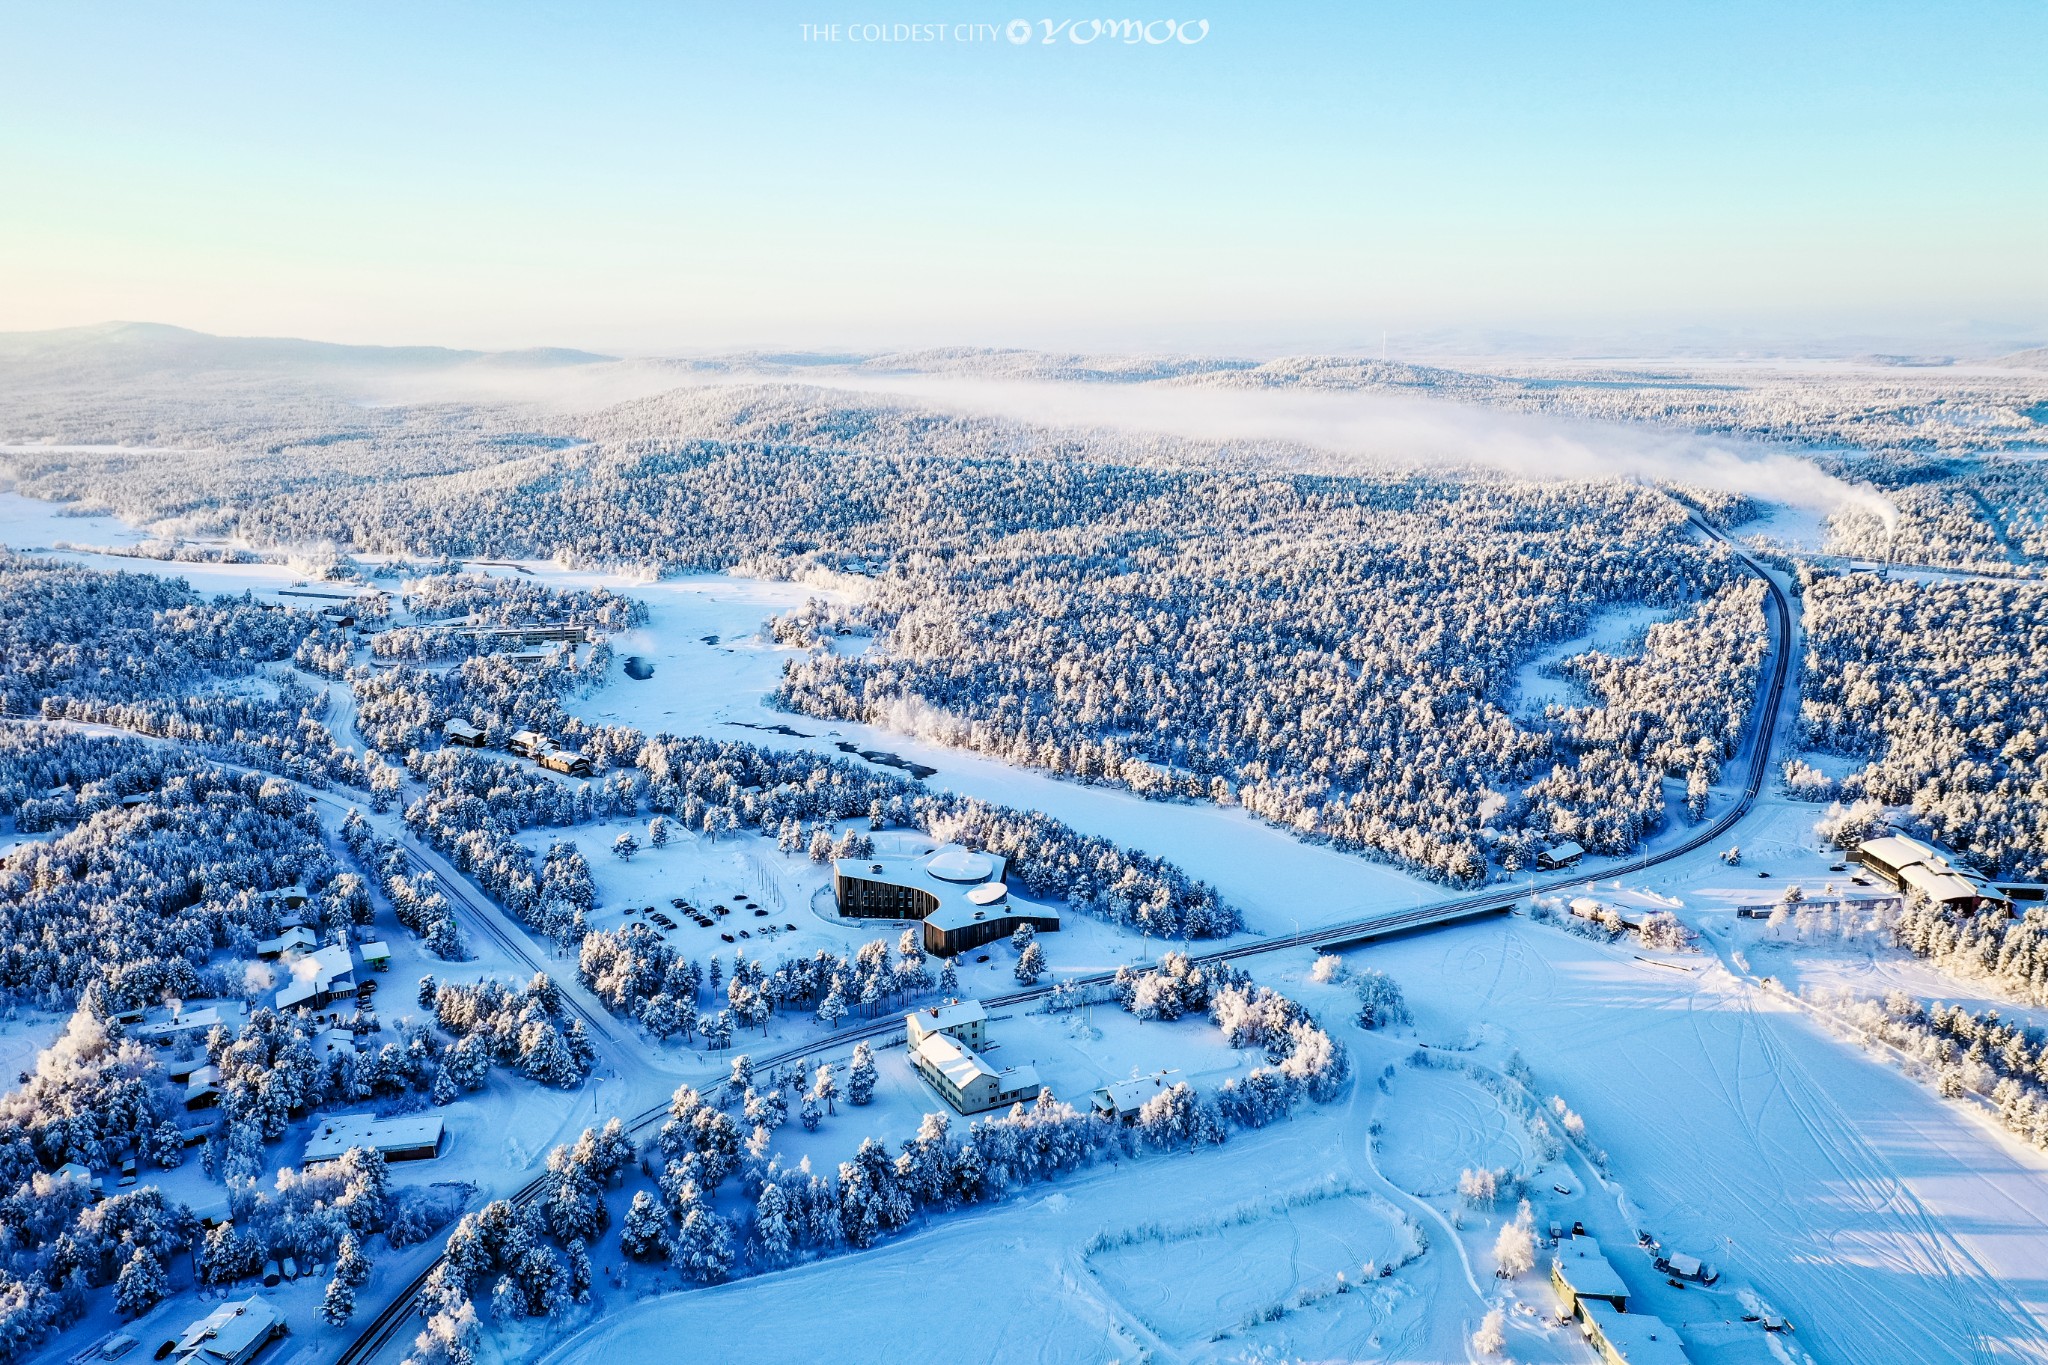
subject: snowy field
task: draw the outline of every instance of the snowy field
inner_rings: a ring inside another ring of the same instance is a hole
[[[1655,607],[1613,607],[1598,614],[1587,632],[1545,648],[1518,668],[1514,687],[1515,710],[1522,715],[1540,716],[1548,705],[1583,705],[1593,700],[1583,689],[1557,672],[1557,665],[1569,658],[1595,650],[1618,656],[1640,653],[1642,637],[1650,625],[1675,618],[1675,613]]]

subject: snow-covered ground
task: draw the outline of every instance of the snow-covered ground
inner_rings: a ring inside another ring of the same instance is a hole
[[[1259,979],[1310,1004],[1354,1050],[1358,1080],[1350,1096],[1216,1148],[1097,1167],[989,1208],[939,1217],[876,1249],[722,1287],[634,1302],[649,1280],[604,1281],[578,1335],[552,1348],[550,1361],[659,1358],[681,1341],[719,1342],[745,1321],[749,1351],[835,1358],[884,1341],[892,1358],[1026,1360],[1358,1358],[1463,1361],[1467,1336],[1491,1303],[1509,1308],[1510,1355],[1521,1361],[1584,1361],[1585,1348],[1546,1321],[1553,1301],[1539,1274],[1501,1285],[1485,1254],[1507,1209],[1463,1210],[1454,1191],[1463,1168],[1498,1165],[1529,1179],[1538,1226],[1581,1218],[1603,1242],[1644,1307],[1674,1323],[1701,1365],[1813,1358],[1816,1362],[2048,1360],[2048,1160],[1843,1038],[1761,980],[2000,1004],[1988,993],[1879,946],[1774,942],[1736,907],[1773,902],[1788,882],[1858,892],[1810,834],[1818,809],[1767,794],[1737,832],[1743,863],[1731,869],[1706,849],[1617,882],[1588,869],[1585,893],[1671,911],[1705,935],[1702,953],[1666,957],[1584,940],[1516,916],[1378,944],[1345,955],[1397,977],[1418,1017],[1412,1034],[1367,1035],[1349,1024],[1348,987],[1314,983],[1299,949],[1252,960]],[[760,619],[819,590],[711,576],[640,584],[531,566],[548,577],[625,587],[649,600],[655,619],[613,646],[655,664],[651,680],[617,679],[577,704],[588,718],[829,751],[841,740],[931,764],[931,783],[1029,808],[1160,855],[1211,881],[1265,934],[1438,899],[1443,889],[1212,807],[1143,802],[874,729],[785,716],[760,704],[787,655],[757,638]],[[569,836],[589,855],[607,926],[629,906],[726,903],[740,912],[703,931],[683,917],[669,939],[693,958],[732,954],[721,933],[773,923],[798,926],[748,950],[768,958],[896,934],[892,926],[844,926],[824,911],[825,869],[755,838],[711,841],[681,832],[667,849],[646,849],[643,820],[530,834],[530,846]],[[996,1061],[1033,1060],[1061,1095],[1076,1100],[1103,1077],[1174,1066],[1205,1090],[1255,1059],[1228,1052],[1204,1020],[1144,1025],[1102,1005],[1079,1016],[1021,1014],[995,1021]],[[501,1188],[594,1114],[622,1109],[597,1083],[577,1093],[494,1088],[447,1110],[455,1139],[448,1158],[417,1175]],[[784,1158],[836,1163],[870,1133],[897,1142],[941,1102],[886,1046],[875,1105],[777,1134]],[[1580,1114],[1614,1184],[1603,1186],[1580,1153],[1545,1161],[1526,1124],[1487,1084],[1519,1051],[1541,1100],[1555,1093]],[[1086,921],[1044,941],[1055,975],[1112,966],[1155,948]],[[1671,1288],[1632,1245],[1639,1230],[1723,1268],[1722,1289]],[[1736,1288],[1750,1288],[1799,1326],[1787,1343],[1741,1323]],[[1010,948],[962,964],[964,995],[1012,989]],[[1568,651],[1618,643],[1655,618],[1614,613]],[[736,1038],[736,1050],[770,1051],[802,1038],[802,1020]],[[385,1009],[400,1014],[423,963],[400,960]],[[445,976],[524,975],[518,964],[483,956]],[[644,848],[630,864],[609,856],[611,838],[631,826]],[[213,567],[121,559],[114,566],[184,576]],[[677,1059],[688,1075],[724,1068],[699,1048]],[[1450,1055],[1450,1069],[1409,1065],[1420,1043]],[[1419,1235],[1432,1250],[1379,1279],[1377,1269],[1408,1255]],[[22,510],[0,502],[11,544]]]
[[[1591,700],[1582,689],[1556,672],[1557,665],[1570,657],[1596,650],[1612,654],[1632,653],[1638,651],[1643,634],[1651,624],[1672,619],[1676,613],[1659,608],[1641,606],[1611,608],[1600,613],[1584,633],[1546,648],[1518,668],[1514,692],[1517,712],[1538,717],[1548,705],[1585,704]]]

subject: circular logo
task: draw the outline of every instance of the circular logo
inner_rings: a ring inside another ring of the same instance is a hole
[[[1021,19],[1014,19],[1007,24],[1004,34],[1011,43],[1021,45],[1029,42],[1032,35],[1032,27],[1029,21]]]

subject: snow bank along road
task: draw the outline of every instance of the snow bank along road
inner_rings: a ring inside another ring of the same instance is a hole
[[[1758,707],[1747,778],[1737,800],[1721,816],[1688,839],[1602,870],[1601,876],[1628,875],[1698,850],[1721,839],[1751,811],[1771,769],[1777,722],[1789,674],[1793,639],[1790,606],[1781,585],[1749,554],[1708,523],[1695,517],[1695,524],[1709,537],[1722,541],[1766,584],[1776,628],[1770,680]],[[1277,936],[1193,956],[1205,962],[1241,959],[1298,947],[1338,947],[1506,911],[1518,896],[1564,889],[1585,882],[1583,872],[1535,883],[1509,894],[1498,888],[1392,914],[1372,916],[1285,936]],[[368,1324],[356,1340],[337,1358],[337,1365],[368,1365],[417,1312],[419,1292],[439,1261],[430,1264]],[[891,1016],[754,1059],[756,1069],[771,1068],[892,1033],[902,1024]],[[636,1137],[655,1129],[667,1112],[666,1102],[629,1117],[628,1127]],[[474,904],[466,894],[453,895],[505,947],[523,957],[495,927],[496,915]],[[1049,996],[1054,984],[992,997],[986,1003],[999,1007],[1026,1003]],[[548,1178],[543,1172],[518,1190],[512,1200],[522,1206],[541,1196]],[[596,1038],[616,1043],[616,1037],[579,1009]],[[1103,972],[1055,984],[1109,982],[1114,973]],[[721,1095],[727,1081],[706,1089]],[[452,894],[457,890],[446,875],[440,877]]]

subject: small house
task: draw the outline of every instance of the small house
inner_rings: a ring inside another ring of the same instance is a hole
[[[130,1031],[137,1039],[165,1047],[188,1038],[204,1039],[214,1027],[225,1027],[231,1032],[238,1031],[244,1022],[245,1010],[239,1002],[222,1001],[195,1008],[182,1002],[165,1012],[164,1016],[137,1026]]]
[[[387,944],[381,941],[372,941],[362,945],[361,951],[364,962],[374,971],[382,972],[389,971],[391,964],[391,953]]]
[[[217,1066],[209,1064],[193,1069],[185,1079],[184,1108],[189,1112],[215,1107],[220,1101],[222,1074]]]
[[[538,756],[537,763],[544,769],[566,775],[590,777],[593,770],[590,761],[577,750],[553,748]]]
[[[443,728],[444,744],[476,748],[484,747],[486,740],[484,731],[465,720],[454,718],[445,722]]]
[[[1658,1268],[1675,1277],[1709,1285],[1718,1278],[1718,1273],[1698,1258],[1684,1253],[1672,1253],[1657,1261]]]
[[[259,1295],[222,1303],[209,1314],[187,1326],[176,1345],[175,1365],[247,1365],[273,1339],[289,1331],[283,1315]]]
[[[76,1184],[84,1189],[92,1200],[97,1200],[103,1197],[102,1183],[98,1177],[93,1176],[85,1166],[76,1162],[67,1162],[54,1173],[54,1178],[61,1182]]]
[[[317,948],[319,940],[315,932],[302,925],[284,928],[277,937],[261,940],[257,946],[258,957],[265,959],[275,959],[287,952],[309,952]]]
[[[358,1050],[355,1034],[347,1028],[331,1027],[316,1034],[312,1042],[312,1047],[316,1057],[324,1058],[336,1054],[354,1055]]]
[[[1124,1124],[1135,1124],[1142,1107],[1158,1094],[1170,1089],[1179,1073],[1173,1070],[1161,1070],[1150,1075],[1110,1083],[1096,1089],[1091,1095],[1091,1108],[1098,1114],[1116,1119]]]
[[[380,1120],[368,1114],[350,1114],[321,1119],[304,1152],[303,1163],[307,1167],[339,1159],[351,1148],[360,1147],[378,1151],[389,1162],[432,1159],[440,1155],[445,1133],[442,1119],[429,1115],[410,1115]]]
[[[537,759],[554,747],[552,741],[537,732],[529,730],[520,730],[512,735],[507,746],[510,752],[523,757]]]
[[[320,1008],[340,994],[351,992],[355,989],[353,951],[347,943],[338,943],[289,960],[292,980],[276,994],[276,1007],[282,1011],[301,1007]]]
[[[1575,866],[1585,855],[1586,850],[1577,841],[1563,841],[1546,847],[1538,851],[1536,858],[1537,868],[1544,870],[1560,870]]]

